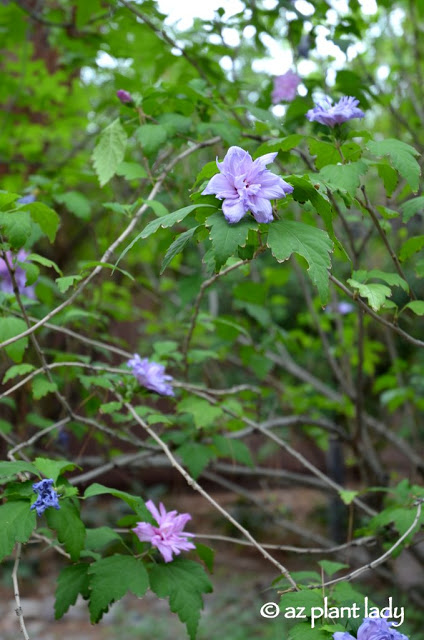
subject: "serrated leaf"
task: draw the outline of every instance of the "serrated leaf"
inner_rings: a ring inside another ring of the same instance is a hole
[[[318,563],[327,575],[331,577],[336,573],[343,569],[349,568],[349,565],[343,563],[326,560],[320,560]]]
[[[331,205],[326,196],[319,192],[311,182],[308,177],[289,176],[286,181],[293,186],[294,190],[292,195],[295,200],[302,203],[308,199],[316,211],[322,218],[329,233],[333,241],[338,242],[334,234],[333,225],[333,210]]]
[[[210,237],[212,244],[212,249],[217,270],[221,268],[231,256],[237,257],[237,253],[238,247],[246,246],[249,230],[258,228],[256,221],[250,217],[245,217],[239,222],[235,224],[228,223],[221,212],[216,212],[207,218],[205,225],[210,228]]]
[[[156,124],[143,124],[136,131],[136,136],[141,145],[143,151],[148,154],[156,151],[165,143],[168,137],[168,133],[167,129],[164,125]]]
[[[45,458],[37,457],[34,462],[37,469],[47,478],[52,478],[55,484],[59,476],[66,471],[70,471],[77,467],[75,463],[64,460],[53,460]]]
[[[14,365],[7,370],[5,374],[3,379],[3,383],[5,383],[14,377],[23,375],[30,372],[34,370],[34,366],[28,363],[24,363],[19,365]]]
[[[284,615],[284,611],[288,608],[296,608],[299,606],[305,607],[304,611],[304,615],[309,616],[312,607],[323,607],[323,595],[321,590],[315,589],[301,589],[300,591],[283,594],[280,601],[280,610],[282,615]]]
[[[321,178],[331,186],[344,190],[351,195],[354,196],[358,187],[360,186],[360,177],[368,171],[368,165],[362,161],[358,161],[348,164],[328,165],[322,168],[319,175]]]
[[[112,542],[118,542],[123,543],[121,536],[111,528],[106,526],[99,527],[90,529],[86,529],[86,533],[85,548],[91,550],[99,550]]]
[[[185,247],[189,242],[198,228],[200,226],[196,226],[177,236],[177,237],[172,243],[169,247],[164,257],[161,267],[160,274],[162,274],[175,256],[182,252]]]
[[[408,183],[413,191],[417,191],[419,187],[419,179],[421,171],[420,167],[414,156],[420,155],[413,147],[399,140],[393,139],[387,139],[380,141],[368,141],[367,146],[371,153],[377,156],[389,156],[392,165]]]
[[[175,451],[182,459],[185,465],[188,469],[191,475],[196,479],[212,459],[215,459],[215,454],[211,447],[206,445],[194,442],[186,442]]]
[[[89,595],[89,581],[88,570],[90,565],[86,563],[81,563],[63,568],[60,573],[57,580],[57,587],[55,595],[55,619],[59,619],[68,611],[69,607],[75,604],[80,593],[86,600]]]
[[[388,297],[391,297],[392,293],[391,289],[385,285],[369,283],[370,284],[363,284],[353,279],[348,279],[347,282],[358,291],[361,297],[367,298],[369,305],[374,311],[378,311],[383,305]]]
[[[35,511],[31,511],[29,501],[25,500],[10,501],[0,506],[0,520],[1,524],[0,531],[0,562],[5,557],[11,554],[16,542],[24,543],[28,541],[36,525],[36,520]]]
[[[414,236],[408,239],[402,246],[399,254],[399,258],[402,262],[408,259],[413,255],[421,250],[424,246],[424,235],[420,235],[418,236]]]
[[[151,514],[145,506],[144,501],[138,496],[134,496],[126,492],[107,487],[98,483],[94,483],[87,488],[84,494],[84,499],[99,495],[110,494],[117,498],[122,500],[141,518],[145,521],[150,522],[152,521]]]
[[[67,291],[74,284],[78,282],[82,279],[82,275],[72,275],[70,276],[66,276],[54,279],[61,293],[63,293]]]
[[[32,233],[32,227],[30,215],[26,212],[16,211],[12,213],[4,213],[0,212],[0,228],[13,249],[19,249],[23,247]]]
[[[31,383],[32,389],[32,395],[35,400],[38,400],[50,393],[57,391],[57,387],[56,383],[50,381],[42,374],[35,377]]]
[[[152,590],[161,598],[169,597],[171,611],[177,614],[181,622],[185,623],[190,640],[195,640],[201,611],[203,604],[202,594],[212,592],[212,586],[204,570],[198,563],[182,558],[177,558],[172,563],[152,565],[149,569],[150,585]]]
[[[110,414],[120,410],[122,407],[122,403],[118,401],[114,401],[107,403],[103,404],[99,407],[99,411],[104,414]]]
[[[101,559],[91,564],[88,571],[90,578],[90,599],[89,606],[91,623],[97,623],[112,603],[120,599],[129,591],[141,598],[149,588],[149,580],[143,561],[134,557],[116,554],[110,557]]]
[[[283,138],[270,140],[264,143],[257,148],[253,156],[255,159],[259,157],[264,154],[277,151],[281,151],[285,152],[290,150],[294,148],[303,140],[303,136],[300,134],[292,134],[288,136]]]
[[[424,301],[415,300],[406,304],[402,310],[407,309],[411,309],[415,314],[420,316],[424,315]]]
[[[193,416],[195,424],[197,428],[202,428],[210,426],[213,424],[222,416],[223,412],[220,407],[212,405],[206,400],[202,398],[189,396],[178,403],[178,411],[181,413],[189,413]]]
[[[46,205],[40,202],[35,202],[24,205],[21,205],[21,209],[29,212],[33,221],[38,224],[43,232],[49,239],[52,244],[54,242],[56,234],[60,221],[58,214],[52,209]]]
[[[424,196],[420,196],[409,200],[401,205],[401,209],[403,214],[403,222],[407,223],[415,214],[424,212]]]
[[[354,271],[352,275],[355,280],[362,282],[367,282],[369,279],[374,278],[380,279],[387,283],[388,285],[393,286],[400,286],[407,294],[409,291],[409,285],[399,274],[395,273],[391,273],[380,271],[382,270],[374,269],[370,271],[361,270],[359,271]]]
[[[316,156],[315,163],[317,169],[321,169],[327,165],[330,165],[340,163],[341,157],[336,147],[332,144],[318,140],[314,138],[309,138],[308,142],[309,150],[312,156]]]
[[[46,509],[45,514],[47,520],[48,526],[56,531],[59,542],[63,543],[66,550],[70,555],[73,562],[78,561],[81,552],[84,547],[85,537],[85,527],[80,517],[79,508],[69,499],[59,501],[60,506],[59,510],[51,508]]]
[[[268,235],[267,244],[278,263],[286,260],[294,253],[301,255],[309,264],[308,273],[312,281],[317,287],[322,303],[326,303],[328,299],[328,290],[329,270],[331,266],[330,253],[333,249],[333,244],[327,233],[320,229],[295,221],[281,220],[270,225]]]
[[[312,628],[309,623],[299,623],[292,627],[289,631],[288,638],[287,640],[332,640],[332,635],[328,633],[323,631],[319,628]]]
[[[36,467],[31,463],[23,461],[2,461],[0,464],[0,477],[11,477],[18,474],[27,472],[36,475],[40,477],[40,474]]]
[[[61,276],[63,275],[61,270],[55,262],[40,255],[36,253],[31,253],[31,254],[27,256],[26,260],[32,261],[42,265],[48,268],[52,268]]]
[[[94,150],[92,156],[94,167],[100,182],[100,186],[104,186],[115,174],[117,168],[124,158],[127,141],[127,135],[118,118],[109,125],[104,129]]]
[[[0,342],[3,342],[24,332],[27,328],[25,321],[19,318],[9,317],[2,317],[0,320]],[[21,362],[25,351],[28,345],[28,337],[24,337],[4,348],[8,356],[16,363]]]
[[[376,163],[377,170],[380,177],[383,181],[384,187],[386,191],[386,195],[390,198],[398,182],[398,175],[395,169],[392,168],[390,164],[385,162],[383,163]]]
[[[215,552],[213,549],[201,543],[196,543],[195,545],[197,553],[199,557],[203,562],[211,574],[213,572]]]
[[[253,467],[254,465],[249,448],[247,446],[244,442],[231,438],[227,438],[224,436],[218,435],[214,435],[212,439],[219,452],[220,455],[231,459],[247,466]]]
[[[340,490],[339,493],[341,500],[347,505],[351,504],[354,499],[359,493],[358,491],[352,490]]]

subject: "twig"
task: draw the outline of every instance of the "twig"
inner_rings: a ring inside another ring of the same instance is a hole
[[[16,546],[14,568],[13,566],[12,576],[16,606],[15,612],[18,617],[21,630],[25,640],[30,640],[25,624],[21,603],[20,596],[18,580],[17,574],[21,557],[22,544],[18,542]]]

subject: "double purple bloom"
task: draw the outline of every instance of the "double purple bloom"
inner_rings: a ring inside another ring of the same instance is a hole
[[[357,640],[410,640],[404,635],[392,628],[393,623],[388,621],[384,618],[364,618],[363,622],[359,628],[357,634]],[[332,635],[334,640],[356,640],[349,632],[336,632]]]
[[[266,165],[274,161],[277,152],[265,154],[254,161],[248,152],[237,146],[231,146],[221,164],[217,159],[217,165],[220,173],[212,177],[201,195],[215,194],[218,199],[224,200],[222,208],[226,220],[230,223],[238,223],[249,210],[258,223],[270,223],[273,219],[272,208],[270,200],[284,197],[293,191],[293,187],[278,176],[266,169]]]
[[[32,286],[25,286],[27,276],[25,270],[17,264],[14,265],[14,256],[11,251],[7,251],[6,256],[8,264],[14,269],[15,273],[14,273],[17,286],[20,294],[23,294],[30,298],[35,298],[34,287]],[[7,293],[13,293],[13,282],[5,260],[0,257],[0,291]],[[17,261],[24,262],[29,254],[25,250],[21,249],[17,254]]]
[[[36,502],[31,506],[31,510],[36,509],[38,516],[42,515],[47,508],[52,507],[57,510],[61,508],[58,502],[59,495],[53,488],[53,479],[44,479],[39,482],[32,485],[33,491],[38,494]]]
[[[297,88],[301,81],[300,77],[295,73],[289,69],[285,74],[274,77],[274,83],[272,95],[272,99],[273,105],[282,101],[290,102],[295,99],[297,92]]]
[[[157,526],[143,522],[138,522],[136,528],[132,529],[141,542],[149,542],[159,550],[163,557],[166,563],[171,562],[173,558],[173,554],[179,555],[181,551],[188,551],[196,547],[186,538],[194,536],[194,534],[182,531],[191,517],[188,513],[178,515],[177,511],[173,511],[167,512],[163,504],[159,504],[159,511],[151,500],[145,503],[147,508],[157,522]]]
[[[353,97],[343,97],[333,106],[330,99],[327,97],[317,103],[315,107],[307,112],[306,116],[311,122],[315,121],[321,124],[333,127],[355,118],[363,118],[365,114],[362,110],[357,107],[359,101]]]
[[[172,376],[165,374],[165,367],[162,365],[153,361],[149,361],[147,358],[141,359],[138,354],[134,354],[133,358],[128,360],[127,364],[132,370],[133,374],[141,385],[162,395],[173,396],[174,392],[171,383],[173,379]]]

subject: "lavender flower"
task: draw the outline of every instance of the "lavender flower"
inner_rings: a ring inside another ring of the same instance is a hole
[[[23,197],[17,200],[17,203],[20,204],[28,204],[32,203],[36,201],[36,197],[34,195],[30,194],[28,195]]]
[[[335,304],[331,303],[325,307],[325,313],[337,313],[341,315],[345,315],[351,313],[355,307],[351,303],[344,301]]]
[[[133,102],[133,99],[130,93],[125,90],[121,89],[116,92],[116,94],[121,103],[125,104]]]
[[[15,278],[18,288],[20,294],[23,294],[30,298],[35,298],[34,286],[25,286],[27,276],[25,270],[17,264],[14,264],[13,255],[11,251],[7,251],[6,254],[7,261],[10,266],[14,267],[15,271]],[[0,290],[6,293],[13,293],[13,283],[5,260],[0,257]],[[17,260],[20,262],[24,262],[29,254],[25,250],[21,249],[17,254]]]
[[[172,376],[165,374],[165,367],[162,365],[153,361],[150,362],[147,358],[141,359],[138,354],[134,354],[134,357],[127,362],[127,366],[131,368],[133,374],[140,384],[151,390],[163,395],[173,396],[174,392],[172,387],[169,383],[173,380]]]
[[[285,74],[274,77],[274,85],[272,95],[272,99],[273,105],[282,101],[292,102],[295,98],[297,93],[297,88],[301,81],[300,77],[295,73],[289,69]]]
[[[222,208],[226,220],[230,223],[238,223],[249,210],[258,223],[270,223],[273,219],[272,208],[270,200],[276,198],[282,198],[293,191],[293,187],[264,167],[275,159],[277,152],[265,154],[254,161],[248,152],[237,146],[231,146],[222,163],[216,162],[220,173],[212,177],[201,195],[215,194],[218,199],[224,200]]]
[[[33,484],[33,491],[38,494],[36,502],[31,506],[31,510],[36,509],[38,516],[42,515],[47,508],[52,507],[59,511],[60,507],[58,500],[59,496],[57,493],[52,487],[53,483],[53,479],[42,479],[40,482]]]
[[[357,107],[359,101],[353,97],[342,97],[337,104],[333,105],[330,99],[326,96],[322,101],[317,103],[315,107],[307,112],[306,116],[311,122],[315,121],[328,126],[333,127],[338,124],[341,124],[355,118],[363,118],[365,114],[362,110]]]
[[[145,505],[156,521],[158,526],[153,525],[145,522],[138,522],[137,527],[133,529],[140,541],[149,542],[159,550],[163,557],[166,563],[171,562],[173,558],[173,554],[179,555],[181,551],[186,551],[196,548],[193,544],[186,539],[193,536],[194,534],[183,532],[185,525],[191,518],[190,514],[186,513],[177,515],[177,511],[173,511],[167,512],[162,502],[159,506],[160,512],[150,499]]]
[[[404,635],[392,628],[393,622],[389,622],[384,618],[364,618],[363,622],[359,628],[357,634],[357,640],[410,640]],[[332,635],[334,640],[356,640],[347,632],[336,632]]]

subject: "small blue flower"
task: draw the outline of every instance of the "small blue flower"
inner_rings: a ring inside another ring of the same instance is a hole
[[[322,101],[318,102],[315,107],[307,112],[306,116],[309,121],[315,121],[319,123],[333,128],[336,125],[344,123],[355,118],[363,118],[365,115],[363,111],[358,108],[359,101],[353,97],[343,97],[334,106],[328,97],[325,97]]]
[[[36,509],[38,515],[42,515],[45,510],[49,507],[53,507],[57,510],[61,508],[58,502],[59,496],[52,486],[53,484],[53,479],[44,479],[39,482],[32,485],[33,491],[38,494],[36,502],[31,506],[31,510]]]
[[[35,202],[36,198],[34,195],[30,194],[19,199],[17,201],[18,204],[29,204]]]

